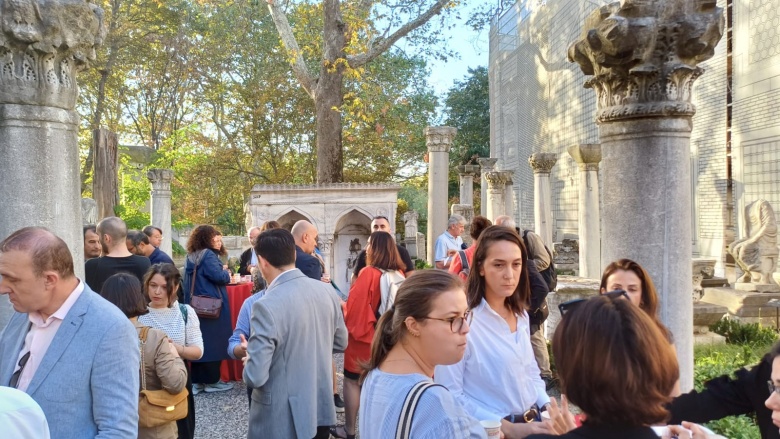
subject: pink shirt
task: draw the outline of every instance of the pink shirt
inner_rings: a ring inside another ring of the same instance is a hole
[[[32,312],[28,314],[28,318],[31,323],[30,330],[26,336],[24,345],[19,355],[14,373],[19,369],[18,362],[29,350],[30,356],[20,376],[17,387],[19,390],[26,391],[45,355],[63,320],[84,290],[84,285],[81,280],[77,286],[58,310],[44,321],[39,312]]]

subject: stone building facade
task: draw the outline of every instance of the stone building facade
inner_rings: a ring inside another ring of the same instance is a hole
[[[743,219],[740,214],[746,205],[758,198],[766,198],[777,210],[780,206],[780,50],[780,0],[749,0],[728,5],[725,0],[716,1],[727,13],[726,30],[713,58],[699,65],[706,71],[694,84],[694,103],[697,108],[691,138],[692,202],[692,252],[695,257],[717,259],[716,273],[722,275],[731,267],[725,248],[735,237]],[[552,194],[553,240],[558,242],[578,234],[578,165],[566,151],[571,145],[599,143],[598,127],[595,122],[596,94],[583,86],[585,79],[577,64],[567,61],[567,49],[581,34],[586,18],[594,9],[612,2],[603,0],[522,0],[493,19],[490,36],[491,156],[498,158],[497,169],[513,172],[514,216],[523,227],[534,227],[533,173],[526,160],[534,152],[550,152],[559,155],[551,174]]]

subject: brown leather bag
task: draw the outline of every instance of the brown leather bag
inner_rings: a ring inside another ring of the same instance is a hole
[[[191,280],[190,289],[190,306],[195,310],[197,317],[208,319],[218,319],[220,316],[222,304],[222,300],[208,296],[193,295],[196,280],[197,268],[205,253],[208,250],[204,249],[196,257],[194,262],[195,264]]]
[[[188,404],[187,400],[188,392],[186,388],[176,394],[172,394],[165,390],[146,390],[146,384],[144,366],[144,345],[146,342],[149,327],[143,327],[139,336],[141,343],[140,349],[141,355],[141,376],[142,390],[140,391],[138,408],[139,412],[139,426],[147,428],[160,426],[186,417],[188,413]]]

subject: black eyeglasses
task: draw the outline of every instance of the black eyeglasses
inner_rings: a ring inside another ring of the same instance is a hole
[[[463,316],[459,316],[450,318],[444,318],[424,317],[424,319],[429,319],[447,322],[449,322],[452,333],[460,333],[463,328],[464,324],[466,324],[471,315],[471,311],[467,311]]]
[[[778,394],[779,396],[780,394],[780,386],[776,386],[773,382],[774,381],[769,380],[768,382],[767,380],[768,387],[769,393],[770,391],[770,397],[773,392]]]
[[[565,302],[558,305],[561,315],[564,315],[584,302],[591,298],[582,298],[580,299],[576,299]],[[603,296],[610,298],[611,300],[615,300],[622,297],[629,298],[628,294],[623,290],[616,290],[601,294]]]

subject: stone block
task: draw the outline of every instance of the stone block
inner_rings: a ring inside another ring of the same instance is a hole
[[[780,292],[780,286],[773,284],[760,284],[754,283],[736,282],[735,285],[735,289],[741,291],[753,292],[764,293],[776,293]]]
[[[776,324],[775,320],[780,314],[780,308],[772,305],[773,301],[780,301],[780,293],[763,293],[739,291],[729,288],[705,288],[702,301],[715,305],[720,305],[726,307],[731,315],[737,317],[742,321],[748,322],[757,321],[775,326]]]
[[[694,327],[702,327],[706,328],[722,319],[728,312],[728,308],[722,305],[718,305],[704,302],[699,302],[693,305],[694,323]]]

